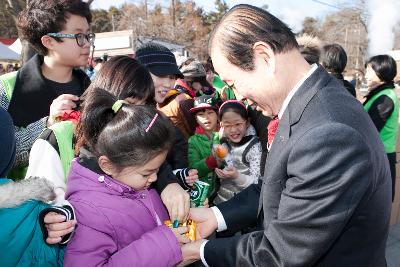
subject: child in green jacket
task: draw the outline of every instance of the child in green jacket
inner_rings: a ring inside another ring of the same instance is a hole
[[[217,162],[212,153],[212,148],[214,144],[219,144],[218,123],[218,117],[217,112],[218,108],[212,96],[205,95],[195,98],[194,105],[190,110],[195,116],[198,126],[196,129],[195,134],[188,139],[188,153],[189,167],[198,170],[198,175],[200,180],[210,184],[208,196],[210,204],[212,201],[213,194],[216,190],[216,178],[214,170],[217,166]]]

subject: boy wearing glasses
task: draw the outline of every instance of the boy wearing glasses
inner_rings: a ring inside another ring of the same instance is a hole
[[[22,168],[27,165],[30,149],[34,141],[46,127],[53,125],[64,111],[71,110],[77,107],[74,101],[78,101],[80,96],[91,82],[85,73],[75,67],[85,66],[88,60],[90,48],[94,41],[94,34],[89,32],[89,25],[92,19],[89,7],[86,3],[80,0],[31,0],[24,11],[19,14],[17,24],[21,38],[26,40],[38,52],[20,70],[0,76],[0,106],[6,109],[12,117],[16,132],[16,160],[14,166],[19,168],[9,176],[15,178],[24,176]]]

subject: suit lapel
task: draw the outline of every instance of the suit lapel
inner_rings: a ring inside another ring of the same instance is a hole
[[[258,212],[260,213],[266,200],[267,189],[266,184],[277,180],[274,173],[271,170],[277,165],[281,164],[279,161],[280,156],[292,133],[291,131],[291,127],[298,123],[307,105],[315,95],[319,89],[324,87],[328,83],[331,78],[321,66],[318,67],[311,76],[307,78],[294,95],[282,116],[280,120],[277,132],[270,150],[268,154],[265,166],[264,181],[262,186],[259,204],[259,208]]]

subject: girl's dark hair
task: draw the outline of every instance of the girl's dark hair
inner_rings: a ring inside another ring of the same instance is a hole
[[[21,39],[27,40],[38,53],[45,56],[48,50],[43,45],[41,41],[41,37],[49,33],[56,33],[62,31],[70,14],[77,15],[85,18],[90,25],[92,18],[88,4],[80,0],[33,0],[29,1],[26,9],[19,13],[17,23],[17,25]],[[55,39],[57,40],[61,42],[61,39]]]
[[[100,88],[96,88],[88,93],[85,99],[86,103],[83,109],[80,120],[81,127],[86,143],[87,148],[98,157],[104,154],[112,162],[115,167],[121,169],[128,166],[136,166],[144,164],[162,152],[170,149],[174,141],[175,131],[173,126],[169,119],[153,107],[142,105],[123,104],[121,108],[116,112],[113,111],[112,106],[116,102],[117,98],[105,90]]]
[[[104,63],[89,88],[104,88],[119,99],[133,98],[150,105],[155,105],[154,97],[155,93],[154,85],[150,74],[146,67],[134,59],[127,56],[116,56]]]
[[[96,77],[89,87],[84,93],[81,98],[85,100],[90,93],[98,88],[102,88],[110,93],[117,99],[123,100],[127,98],[133,98],[151,106],[155,106],[154,96],[155,92],[153,81],[147,69],[135,59],[133,59],[127,56],[117,56],[104,63],[99,71],[96,75]],[[75,153],[78,154],[81,147],[86,145],[86,141],[83,132],[81,122],[76,126],[75,137],[76,142],[75,149]],[[80,107],[82,111],[87,101],[83,101]]]
[[[238,114],[245,120],[249,119],[248,118],[248,113],[246,107],[242,103],[238,101],[234,101],[228,100],[222,104],[219,110],[218,116],[220,121],[222,120],[223,114],[229,111],[230,111],[234,112]]]
[[[379,79],[384,82],[392,82],[395,77],[396,77],[397,73],[397,69],[396,62],[391,56],[387,55],[379,55],[372,57],[366,62],[365,66],[370,65],[375,72]]]
[[[253,46],[257,41],[262,41],[268,44],[275,53],[279,53],[288,51],[294,48],[299,48],[294,35],[290,28],[285,25],[282,21],[263,9],[249,5],[241,4],[233,7],[224,15],[220,22],[213,30],[210,36],[209,43],[210,51],[216,43],[228,61],[234,65],[244,70],[249,71],[254,70],[253,54]]]

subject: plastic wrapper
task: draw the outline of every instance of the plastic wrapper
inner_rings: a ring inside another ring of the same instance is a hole
[[[183,226],[187,226],[189,230],[185,235],[192,241],[195,241],[196,239],[196,223],[192,220],[189,219],[187,222],[179,224],[179,227]],[[163,222],[165,225],[171,228],[173,228],[173,224],[170,219]]]

